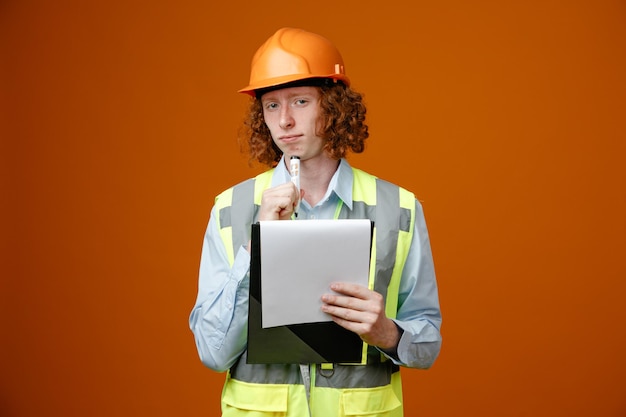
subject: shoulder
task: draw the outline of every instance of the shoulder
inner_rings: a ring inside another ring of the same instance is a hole
[[[249,178],[247,179],[242,181],[238,183],[219,193],[215,198],[216,202],[217,201],[226,197],[227,196],[232,195],[233,190],[251,182],[254,181],[254,178]]]
[[[217,205],[219,201],[226,201],[226,205],[230,204],[232,200],[233,191],[238,190],[245,192],[248,190],[254,192],[256,183],[259,182],[264,184],[264,186],[268,186],[271,182],[274,169],[270,169],[252,178],[249,178],[238,183],[223,191],[214,198]]]
[[[411,198],[415,199],[414,193],[403,187],[357,168],[352,167],[354,178],[355,184],[369,185],[391,191],[394,190],[398,190],[398,192],[406,198]]]

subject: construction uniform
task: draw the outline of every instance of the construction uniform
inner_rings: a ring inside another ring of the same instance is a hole
[[[228,189],[216,198],[203,250],[198,298],[190,319],[200,357],[207,366],[218,371],[228,371],[222,397],[222,416],[248,416],[325,417],[359,415],[380,416],[403,416],[402,393],[399,366],[428,368],[438,355],[441,341],[439,330],[441,319],[429,242],[420,204],[410,192],[350,166],[343,159],[331,182],[327,195],[320,204],[326,204],[326,217],[345,219],[371,219],[375,225],[372,248],[372,261],[368,286],[385,297],[386,316],[394,320],[403,333],[396,353],[389,355],[370,345],[367,350],[367,363],[363,365],[343,364],[310,364],[305,371],[297,364],[246,364],[246,333],[249,255],[244,248],[250,238],[250,225],[255,222],[263,190],[289,180],[282,159],[278,167]],[[304,204],[301,208],[306,215],[308,207]],[[404,270],[407,263],[412,271]]]

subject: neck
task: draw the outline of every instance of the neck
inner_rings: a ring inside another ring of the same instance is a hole
[[[303,198],[312,206],[316,205],[325,195],[331,180],[339,165],[340,161],[327,158],[319,158],[312,160],[302,160],[301,165],[300,184],[305,193]]]

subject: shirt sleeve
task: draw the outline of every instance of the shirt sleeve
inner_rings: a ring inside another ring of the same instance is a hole
[[[394,321],[402,330],[402,335],[399,342],[396,355],[390,357],[394,363],[408,367],[426,369],[432,366],[439,353],[442,340],[440,330],[442,319],[440,310],[437,285],[432,254],[429,237],[421,204],[416,200],[415,228],[412,241],[407,260],[402,275],[400,284],[397,316]]]
[[[235,255],[234,264],[230,266],[224,246],[218,231],[215,208],[213,208],[203,243],[199,272],[198,295],[195,305],[190,315],[189,324],[194,335],[197,348],[201,361],[210,369],[220,372],[228,370],[236,361],[247,346],[247,329],[250,255],[242,246]]]

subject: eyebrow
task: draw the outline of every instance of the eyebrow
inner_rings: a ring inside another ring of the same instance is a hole
[[[315,98],[319,96],[312,92],[304,92],[300,93],[291,93],[285,97],[288,99],[292,99],[298,97],[311,98]],[[268,92],[270,93],[266,93],[261,99],[261,102],[269,101],[273,101],[277,98],[272,95],[273,92]]]

